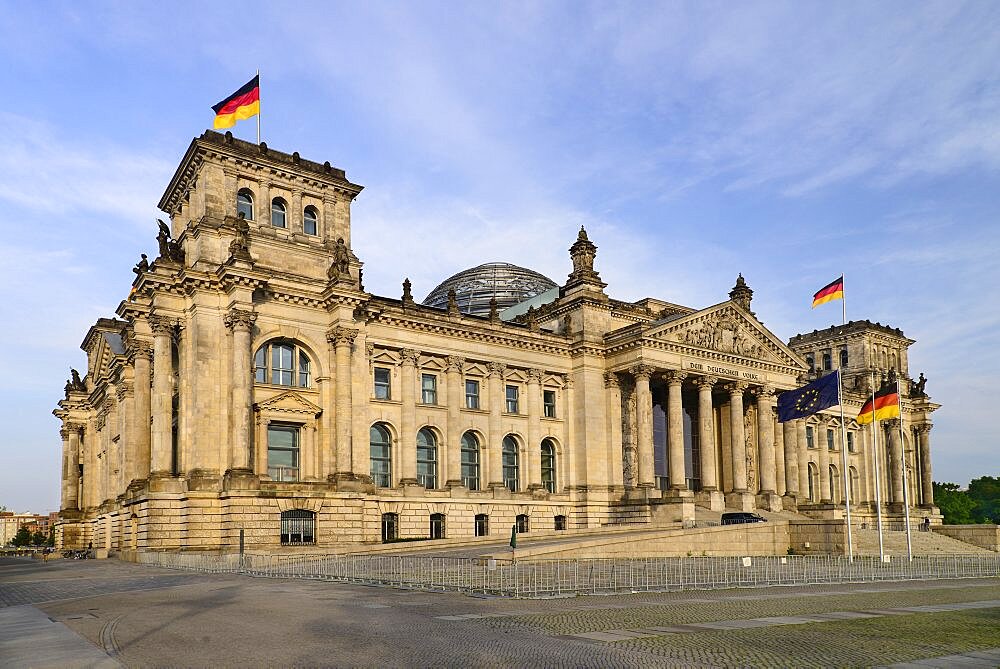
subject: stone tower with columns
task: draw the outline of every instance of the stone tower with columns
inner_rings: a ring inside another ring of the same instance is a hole
[[[633,303],[612,298],[595,267],[599,249],[582,227],[568,251],[573,268],[565,283],[515,316],[462,314],[455,288],[440,308],[416,302],[406,279],[402,299],[371,294],[362,287],[362,264],[351,247],[351,204],[361,190],[342,170],[211,131],[193,140],[158,205],[170,218],[160,225],[158,258],[137,263],[131,292],[112,318],[100,319],[83,338],[88,370],[67,383],[57,410],[63,443],[60,544],[126,550],[235,550],[242,530],[250,548],[283,551],[424,537],[506,536],[512,524],[527,532],[644,522],[661,525],[694,521],[696,509],[792,509],[826,518],[837,515],[837,486],[823,432],[835,419],[825,414],[787,424],[776,423],[775,394],[801,385],[828,349],[834,356],[842,344],[863,369],[902,375],[908,394],[903,445],[886,451],[915,467],[919,503],[929,505],[929,413],[937,407],[906,374],[905,349],[913,342],[879,325],[799,336],[786,346],[751,311],[752,291],[741,274],[727,300],[700,310],[649,297]],[[874,483],[864,430],[852,423],[848,447],[858,514],[872,513]],[[862,383],[845,398],[853,416],[863,402]],[[896,482],[889,468],[889,501],[895,503]]]

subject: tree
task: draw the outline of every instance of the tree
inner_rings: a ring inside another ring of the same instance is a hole
[[[32,534],[31,539],[31,545],[36,546],[41,546],[45,544],[47,540],[46,536],[42,531],[37,531]]]
[[[961,491],[958,485],[953,483],[944,483],[932,482],[935,503],[940,509],[943,515],[945,524],[973,524],[977,522],[972,514],[976,504],[965,491]]]
[[[1000,477],[983,476],[970,482],[967,495],[975,504],[973,515],[976,523],[1000,523]]]
[[[55,528],[51,526],[48,537],[45,543],[46,546],[53,547],[55,544]]]
[[[11,544],[16,547],[28,546],[31,542],[31,534],[26,525],[22,525],[18,530]]]

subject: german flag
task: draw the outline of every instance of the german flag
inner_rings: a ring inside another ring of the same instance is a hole
[[[813,308],[822,304],[835,300],[844,298],[844,282],[843,275],[814,294],[814,298],[812,304]]]
[[[259,74],[230,96],[212,107],[216,114],[213,125],[215,129],[233,127],[237,121],[247,119],[259,114]]]
[[[900,417],[899,395],[897,385],[887,386],[875,393],[874,397],[865,403],[856,419],[859,424],[866,424],[876,420],[880,421]]]

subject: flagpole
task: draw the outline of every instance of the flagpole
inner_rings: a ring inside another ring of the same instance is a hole
[[[261,112],[260,89],[259,68],[256,72],[258,83],[258,102],[257,125],[257,140],[258,146],[261,142]]]
[[[898,420],[899,424],[900,454],[902,474],[903,492],[903,508],[904,512],[908,560],[912,562],[912,551],[910,518],[908,498],[908,485],[906,467],[906,452],[902,422],[902,406],[899,380],[897,375],[896,383],[897,399],[899,410]]]
[[[871,425],[873,440],[873,450],[875,474],[875,486],[877,525],[879,544],[880,561],[884,563],[885,559],[883,537],[882,509],[881,498],[881,480],[879,468],[878,445],[878,423],[875,412],[875,391],[874,371],[870,371],[870,378],[872,390],[872,420]]]
[[[850,482],[848,465],[846,419],[844,413],[843,390],[843,372],[839,369],[838,378],[838,399],[840,407],[840,414],[842,434],[841,447],[844,500],[847,528],[847,538],[849,562],[853,562],[853,539],[850,504]],[[845,341],[845,348],[847,339],[846,330],[846,293],[844,289],[844,274],[841,278],[842,292],[842,311]]]

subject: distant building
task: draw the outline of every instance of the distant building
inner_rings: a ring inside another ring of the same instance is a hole
[[[50,530],[58,520],[58,513],[54,512],[47,515],[41,515],[29,513],[0,512],[0,546],[7,546],[16,535],[19,529],[24,526],[33,534],[39,531],[47,537]]]
[[[932,514],[930,414],[938,407],[909,375],[906,352],[913,342],[897,330],[865,321],[794,337],[788,345],[764,327],[751,310],[752,291],[741,275],[725,300],[697,309],[649,297],[632,303],[611,298],[595,266],[596,247],[582,228],[569,249],[571,272],[562,284],[508,262],[484,265],[453,275],[418,304],[406,280],[400,297],[374,296],[363,288],[361,260],[351,251],[351,202],[362,190],[339,169],[209,131],[193,141],[158,205],[171,219],[161,226],[157,260],[136,264],[133,291],[111,318],[97,320],[82,342],[89,363],[82,379],[75,371],[55,412],[62,426],[64,464],[59,544],[127,549],[234,549],[242,529],[248,546],[279,551],[310,544],[325,551],[342,544],[422,537],[466,537],[585,527],[632,522],[667,523],[693,520],[696,504],[717,510],[790,509],[818,517],[837,517],[843,510],[845,448],[849,490],[858,523],[872,518],[878,487],[887,513],[901,514],[903,461],[907,462],[909,501]],[[776,394],[837,367],[845,370],[846,441],[838,410],[785,424],[775,422]],[[899,376],[904,393],[902,427],[880,435],[877,477],[870,431],[852,421],[870,391],[870,376]]]

